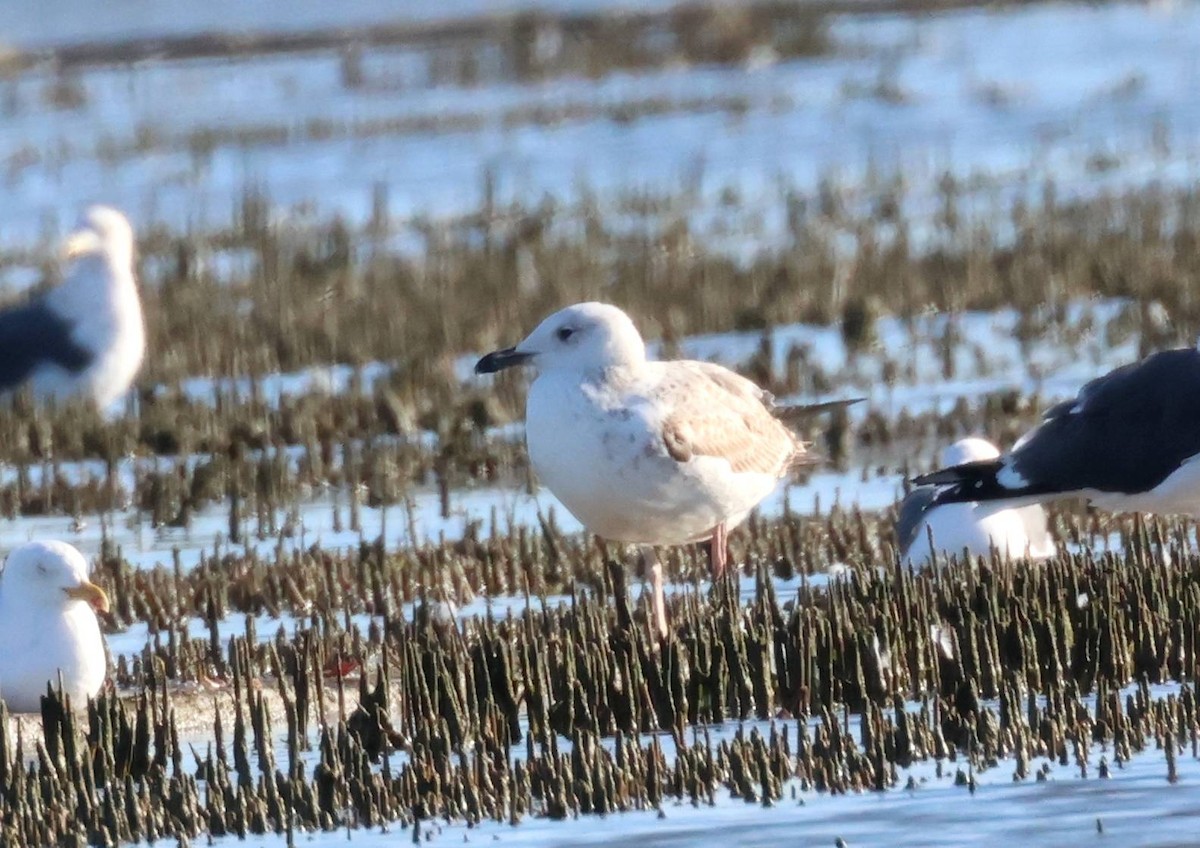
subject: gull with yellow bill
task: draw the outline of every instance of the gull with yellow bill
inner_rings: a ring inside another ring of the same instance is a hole
[[[49,686],[57,686],[61,675],[63,691],[78,710],[99,693],[107,674],[107,660],[96,611],[109,611],[109,600],[103,591],[89,580],[87,561],[76,548],[59,540],[25,543],[10,552],[0,577],[0,643],[5,647],[0,654],[0,697],[12,712],[37,712]]]

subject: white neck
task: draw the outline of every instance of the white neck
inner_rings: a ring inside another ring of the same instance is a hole
[[[106,348],[115,334],[141,331],[142,323],[140,303],[130,266],[102,253],[95,253],[79,257],[64,281],[47,295],[47,303],[60,315],[73,325],[73,339],[94,353]]]

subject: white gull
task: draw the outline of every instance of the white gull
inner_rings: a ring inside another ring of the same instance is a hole
[[[141,306],[133,271],[134,234],[124,215],[106,206],[89,207],[63,247],[70,265],[62,284],[29,302],[0,311],[0,393],[11,392],[28,383],[36,400],[60,402],[79,395],[104,410],[126,393],[142,364],[145,350],[145,335]]]
[[[726,533],[748,515],[806,455],[803,443],[771,412],[769,395],[752,382],[723,367],[700,361],[648,361],[644,341],[628,316],[615,306],[583,302],[550,315],[519,345],[486,355],[476,366],[477,373],[489,373],[520,364],[531,363],[539,372],[529,391],[526,408],[526,436],[530,459],[541,481],[585,527],[603,539],[646,546],[670,546],[708,540],[714,577],[723,573],[727,556]],[[664,629],[661,566],[649,551],[657,624]]]
[[[899,508],[896,531],[903,563],[917,568],[928,562],[936,552],[941,556],[989,556],[993,550],[1007,557],[1041,560],[1054,555],[1057,547],[1048,533],[1046,512],[1040,504],[1016,507],[1006,503],[963,502],[932,506],[937,494],[936,486],[914,488],[905,498]],[[944,449],[941,458],[943,465],[949,466],[998,458],[1001,451],[982,437],[963,438]]]
[[[12,712],[37,712],[49,685],[57,686],[60,672],[64,690],[75,708],[81,708],[98,693],[107,675],[107,661],[102,637],[94,609],[109,610],[107,595],[88,579],[88,565],[79,550],[59,540],[23,544],[10,552],[0,577],[0,643],[5,647],[0,656],[0,697]]]

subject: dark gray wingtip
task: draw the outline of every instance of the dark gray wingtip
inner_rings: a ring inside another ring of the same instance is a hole
[[[898,544],[902,556],[906,555],[918,536],[919,529],[925,516],[934,505],[937,491],[934,487],[921,487],[913,490],[903,499],[899,505],[895,529]]]
[[[948,485],[953,485],[962,482],[964,478],[956,471],[957,466],[915,476],[908,481],[915,487],[926,487]]]
[[[988,477],[994,477],[1000,466],[1000,461],[995,459],[985,459],[959,464],[914,477],[910,481],[915,486],[940,486],[961,484],[975,481]]]
[[[972,461],[915,477],[911,481],[914,486],[936,486],[935,505],[963,502],[981,502],[1009,500],[1034,496],[1050,496],[1062,490],[1040,483],[1023,483],[1018,489],[1000,482],[999,474],[1009,460],[1003,457],[998,459]]]
[[[802,421],[823,413],[838,411],[858,403],[864,402],[866,398],[839,399],[809,404],[794,404],[777,407],[775,411],[777,416],[786,421]]]

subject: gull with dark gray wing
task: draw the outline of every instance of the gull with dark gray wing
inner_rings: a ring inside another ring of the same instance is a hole
[[[1016,443],[1011,451],[995,459],[964,463],[915,478],[914,483],[942,487],[933,498],[933,505],[974,501],[1016,500],[1028,503],[1075,496],[1087,498],[1101,510],[1200,515],[1200,406],[1200,352],[1193,348],[1160,352],[1087,383],[1075,399],[1051,407],[1042,423]]]
[[[97,206],[89,208],[64,245],[69,267],[62,283],[39,297],[0,312],[0,394],[12,392],[28,384],[35,398],[60,402],[72,397],[85,397],[103,410],[127,392],[142,363],[146,345],[140,300],[133,271],[134,234],[126,218],[114,209]]]

